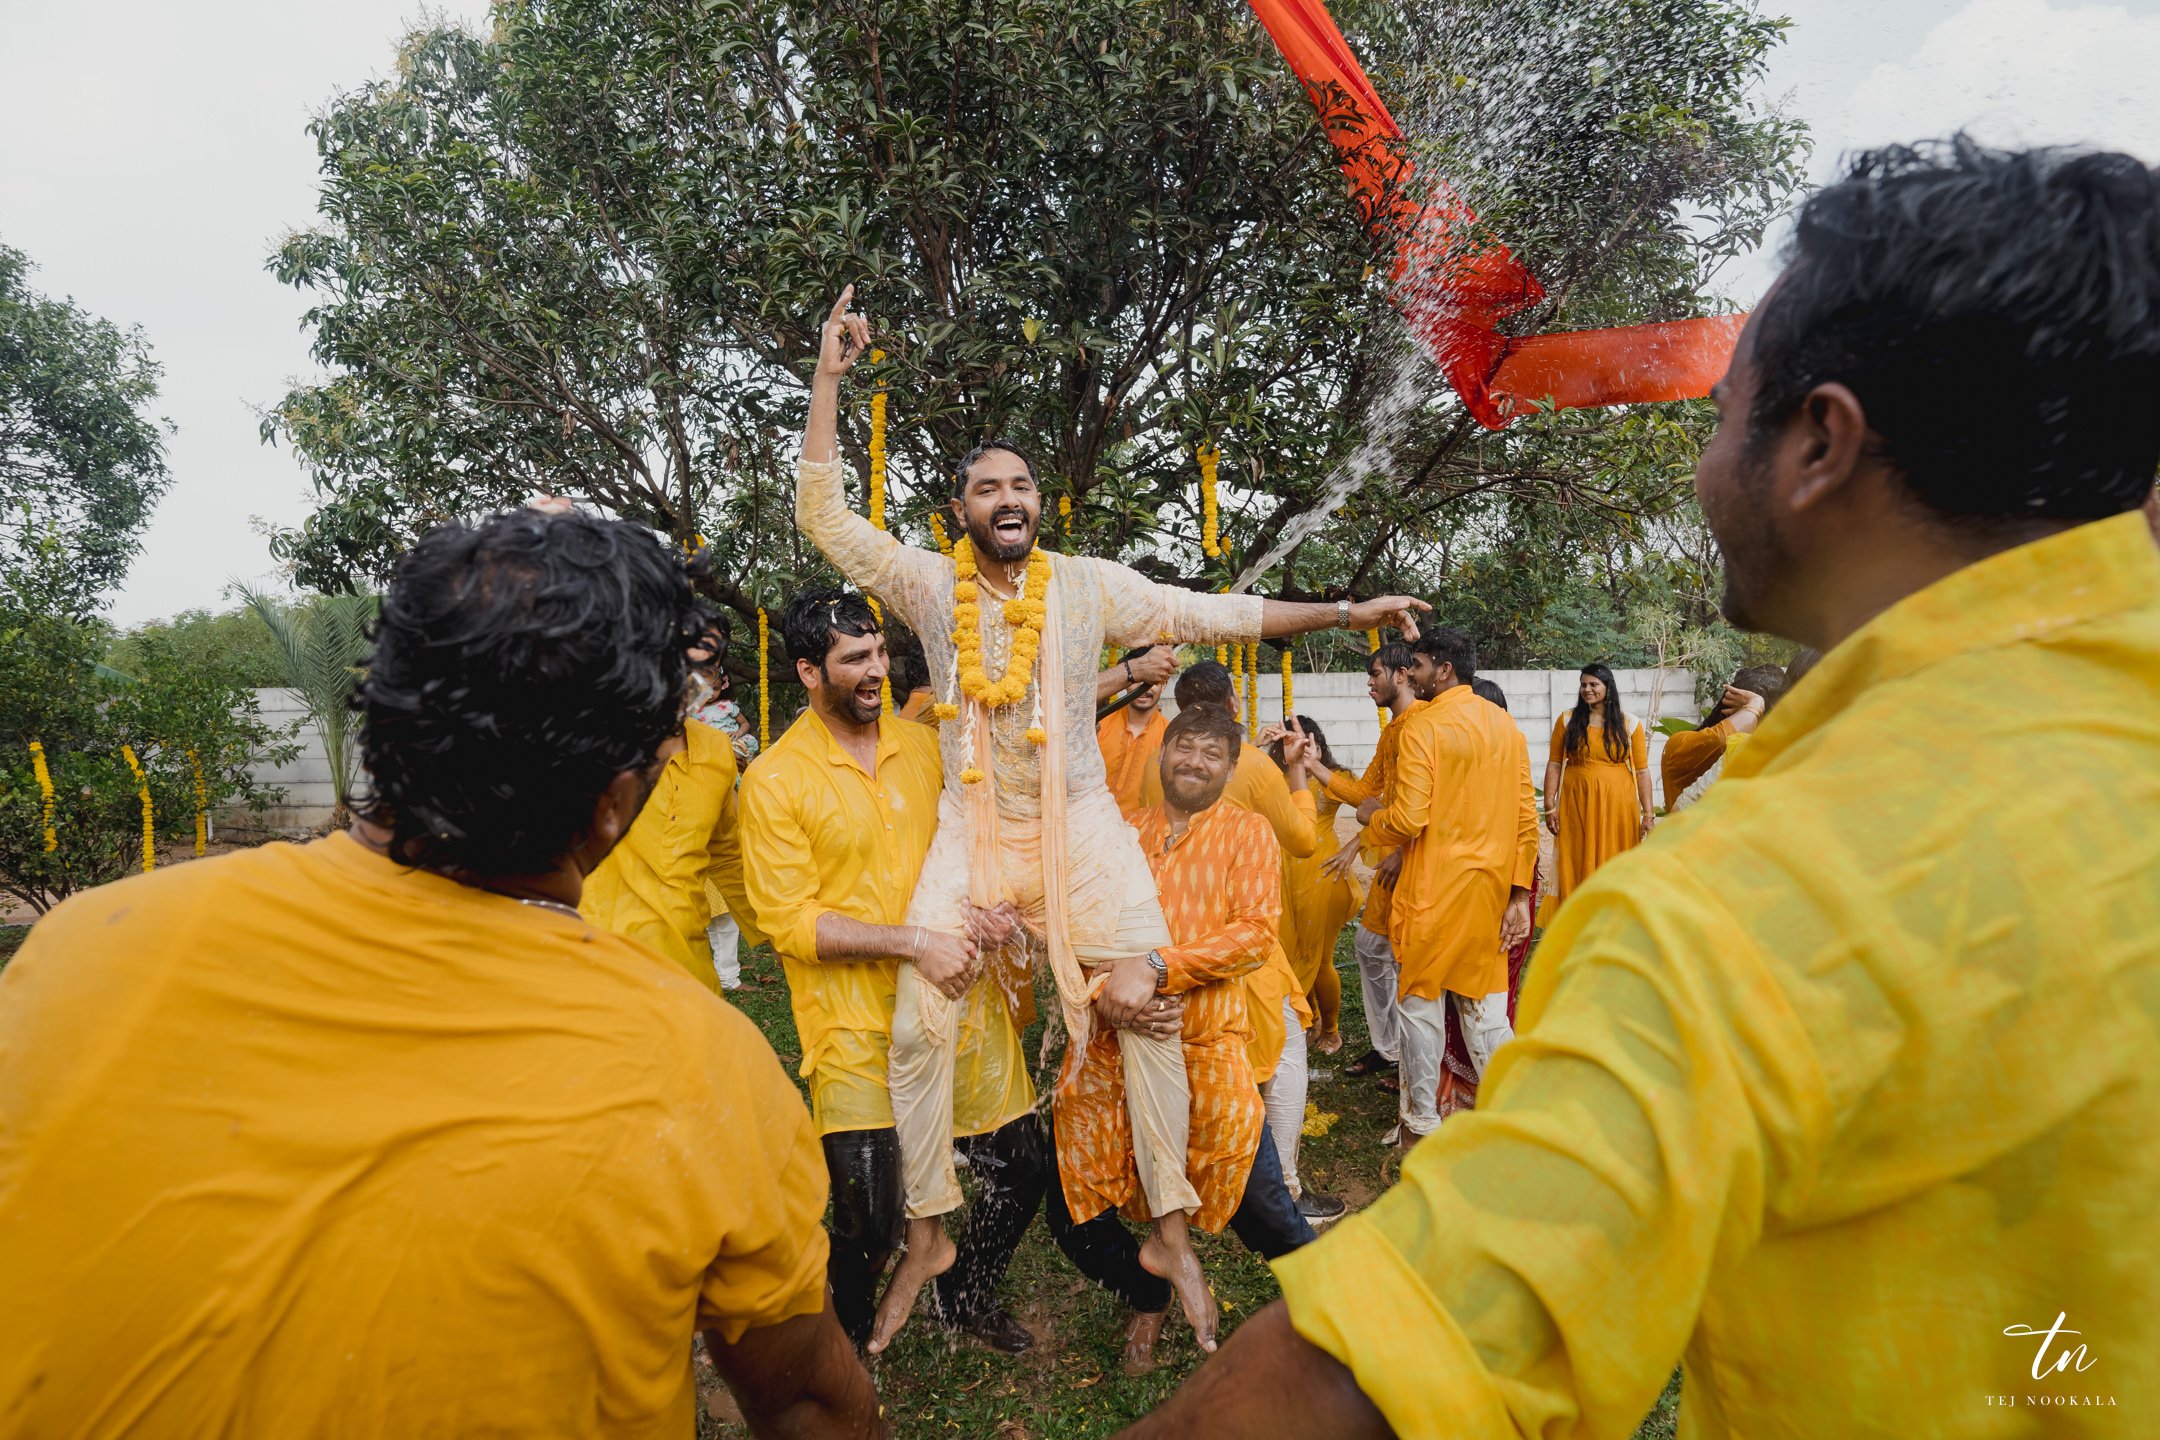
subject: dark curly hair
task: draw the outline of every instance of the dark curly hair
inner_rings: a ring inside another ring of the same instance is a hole
[[[1843,179],[1816,192],[1801,209],[1788,267],[1754,322],[1750,354],[1758,373],[1750,421],[1751,441],[1765,444],[1819,383],[1842,382],[1858,397],[1883,454],[1911,495],[1937,515],[1965,526],[2088,521],[2135,508],[2152,492],[2160,448],[2160,174],[2128,155],[2060,149],[1995,151],[1961,135],[1946,142],[1859,154]]]
[[[1237,692],[1233,678],[1225,665],[1212,659],[1204,659],[1188,667],[1178,675],[1173,685],[1173,696],[1180,710],[1202,705],[1216,705],[1228,711]]]
[[[364,819],[390,829],[394,859],[449,875],[523,875],[552,868],[586,830],[598,798],[619,773],[651,768],[658,747],[679,726],[691,645],[714,617],[695,598],[684,562],[654,534],[630,522],[524,511],[501,514],[475,527],[447,526],[428,534],[399,561],[381,607],[371,660],[355,698],[369,788],[355,808]]]
[[[791,661],[810,661],[824,673],[826,658],[840,636],[859,637],[883,631],[882,624],[863,594],[833,587],[808,590],[793,597],[781,612],[780,629]]]

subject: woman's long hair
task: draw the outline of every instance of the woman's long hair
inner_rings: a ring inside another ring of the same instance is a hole
[[[1298,714],[1293,717],[1305,735],[1313,741],[1317,749],[1321,764],[1331,771],[1342,768],[1336,760],[1321,728],[1310,716]],[[1284,761],[1282,741],[1278,739],[1270,744],[1267,751],[1279,768],[1287,768]]]
[[[1606,664],[1593,662],[1581,668],[1580,675],[1593,677],[1601,681],[1605,689],[1605,697],[1601,707],[1605,746],[1610,760],[1623,761],[1629,753],[1630,740],[1614,674]],[[1592,707],[1578,695],[1578,699],[1569,717],[1564,734],[1564,754],[1571,759],[1585,758]]]

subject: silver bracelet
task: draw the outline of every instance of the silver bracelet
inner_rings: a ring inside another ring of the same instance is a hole
[[[1350,629],[1351,617],[1351,602],[1345,597],[1339,597],[1337,602],[1338,610],[1338,628]]]
[[[923,957],[924,939],[923,926],[911,926],[912,936],[912,947],[911,959],[918,961]]]

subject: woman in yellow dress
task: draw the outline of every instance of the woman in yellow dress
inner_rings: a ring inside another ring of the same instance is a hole
[[[1318,724],[1309,716],[1297,715],[1297,723],[1318,748],[1321,763],[1309,772],[1317,778],[1308,781],[1316,806],[1316,827],[1322,838],[1310,856],[1300,859],[1284,854],[1282,879],[1284,901],[1278,937],[1316,1017],[1311,1046],[1323,1054],[1334,1054],[1342,1047],[1339,1026],[1341,980],[1333,962],[1336,942],[1341,930],[1358,912],[1364,889],[1352,876],[1330,876],[1323,868],[1339,847],[1335,839],[1335,817],[1343,802],[1328,793],[1323,780],[1339,767]],[[1274,737],[1268,751],[1279,767],[1284,765],[1280,727],[1269,727]]]
[[[1622,710],[1612,670],[1598,662],[1581,669],[1578,704],[1554,721],[1545,778],[1544,819],[1554,835],[1557,878],[1555,900],[1564,900],[1604,862],[1639,843],[1650,832],[1655,820],[1645,727]]]

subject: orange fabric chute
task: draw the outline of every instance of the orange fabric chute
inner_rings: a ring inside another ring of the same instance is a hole
[[[1306,89],[1334,146],[1363,223],[1394,252],[1393,284],[1410,329],[1479,422],[1494,430],[1542,404],[1571,408],[1702,397],[1724,372],[1744,315],[1517,338],[1501,334],[1498,323],[1544,299],[1543,287],[1506,247],[1474,234],[1474,216],[1442,181],[1426,203],[1410,194],[1411,163],[1402,152],[1400,132],[1321,0],[1249,0],[1256,14]]]

